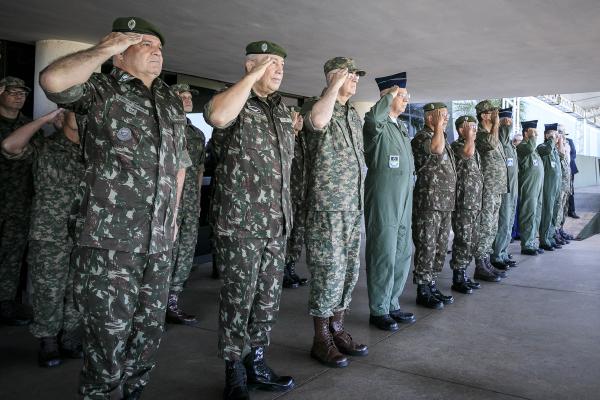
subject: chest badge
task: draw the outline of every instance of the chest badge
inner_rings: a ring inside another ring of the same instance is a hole
[[[248,105],[248,109],[254,113],[261,114],[262,114],[262,111],[260,107],[252,105]]]
[[[400,163],[400,159],[399,155],[390,155],[389,158],[389,168],[395,168],[393,169],[399,168]]]
[[[533,159],[533,166],[538,166],[539,164],[537,159]]]
[[[118,130],[116,135],[119,140],[122,141],[128,141],[132,139],[132,133],[130,129],[126,127],[123,127]]]
[[[514,161],[513,158],[507,158],[506,163],[507,167],[512,167],[514,165]]]

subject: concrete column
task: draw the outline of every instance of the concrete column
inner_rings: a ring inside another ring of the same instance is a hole
[[[39,85],[39,72],[52,62],[61,57],[75,52],[89,48],[93,44],[62,40],[41,40],[36,42],[35,63],[35,72],[33,92],[34,98],[34,106],[33,117],[37,118],[55,109],[56,105],[48,100],[45,94]]]

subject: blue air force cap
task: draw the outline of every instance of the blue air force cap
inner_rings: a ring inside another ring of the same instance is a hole
[[[545,124],[545,132],[552,131],[558,131],[558,123],[554,123],[550,124]]]
[[[393,86],[397,86],[400,88],[406,88],[407,81],[407,77],[406,72],[403,72],[392,75],[383,77],[375,78],[375,80],[378,86],[380,91],[390,88]]]
[[[537,128],[538,122],[538,120],[531,120],[529,121],[523,121],[522,120],[521,125],[523,132],[530,128]]]
[[[500,109],[499,112],[499,118],[512,118],[512,107],[507,107],[509,108]]]

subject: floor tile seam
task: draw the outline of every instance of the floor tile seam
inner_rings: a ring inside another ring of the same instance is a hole
[[[297,389],[302,387],[318,379],[322,376],[328,373],[332,370],[332,368],[328,368],[323,370],[318,373],[313,375],[306,380],[294,386],[294,388],[285,392],[280,393],[280,394],[273,398],[273,400],[281,398],[292,393]]]
[[[515,284],[502,282],[502,286],[515,287],[531,289],[545,290],[548,291],[568,293],[572,293],[585,295],[600,296],[600,292],[588,291],[569,290],[563,289],[551,288],[534,286]]]
[[[421,374],[410,371],[404,370],[370,362],[364,362],[361,364],[385,369],[400,373],[434,380],[438,381],[452,384],[488,392],[495,393],[514,398],[518,399],[527,400],[533,400],[532,398],[504,392],[474,385],[462,382],[431,376],[425,374]]]

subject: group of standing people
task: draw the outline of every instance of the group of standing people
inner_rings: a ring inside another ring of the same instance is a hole
[[[450,225],[455,233],[452,250],[453,290],[468,294],[482,285],[468,277],[465,271],[474,257],[476,279],[498,282],[515,262],[507,251],[518,196],[524,255],[539,247],[524,228],[540,224],[540,248],[557,249],[565,235],[561,228],[561,159],[565,146],[556,126],[546,127],[547,140],[535,150],[535,122],[523,122],[524,142],[515,149],[510,141],[511,115],[486,101],[477,104],[477,117],[462,116],[455,121],[459,139],[449,146],[445,132],[449,117],[445,103],[425,104],[425,125],[411,141],[406,127],[398,118],[409,102],[406,72],[376,79],[382,97],[362,119],[350,101],[364,72],[350,57],[334,57],[323,64],[326,85],[320,96],[306,100],[299,111],[287,107],[278,91],[284,75],[286,49],[268,40],[247,44],[243,78],[214,96],[205,106],[204,118],[213,128],[212,151],[216,160],[210,213],[215,262],[223,281],[219,297],[218,355],[225,361],[225,399],[248,399],[248,388],[284,391],[295,387],[294,378],[276,374],[266,363],[265,352],[278,311],[282,288],[309,284],[308,310],[315,326],[311,357],[330,367],[346,367],[350,356],[366,356],[369,348],[352,337],[344,324],[359,274],[362,217],[366,224],[366,260],[371,324],[383,330],[398,330],[398,324],[415,322],[414,314],[402,311],[399,302],[411,265],[412,241],[415,245],[413,281],[417,284],[417,304],[438,309],[455,301],[435,285],[447,251]],[[194,318],[181,310],[177,301],[190,270],[195,246],[204,155],[204,136],[184,115],[192,110],[193,89],[186,85],[168,86],[161,80],[163,36],[154,25],[138,17],[116,18],[111,33],[91,48],[57,59],[40,73],[40,84],[49,99],[68,112],[56,111],[36,121],[19,123],[2,141],[3,163],[34,162],[34,209],[29,241],[34,280],[34,335],[41,338],[40,363],[50,366],[64,348],[74,357],[84,356],[79,393],[87,399],[139,399],[153,369],[165,321],[193,324]],[[311,280],[300,278],[293,268],[304,245]],[[35,321],[46,312],[59,316],[52,328],[35,334]],[[63,132],[48,137],[35,133],[50,120]],[[109,58],[115,66],[110,74],[94,73]],[[29,89],[4,81],[5,91]],[[51,213],[60,214],[59,225],[46,221]],[[82,330],[83,343],[73,339],[78,325]]]

